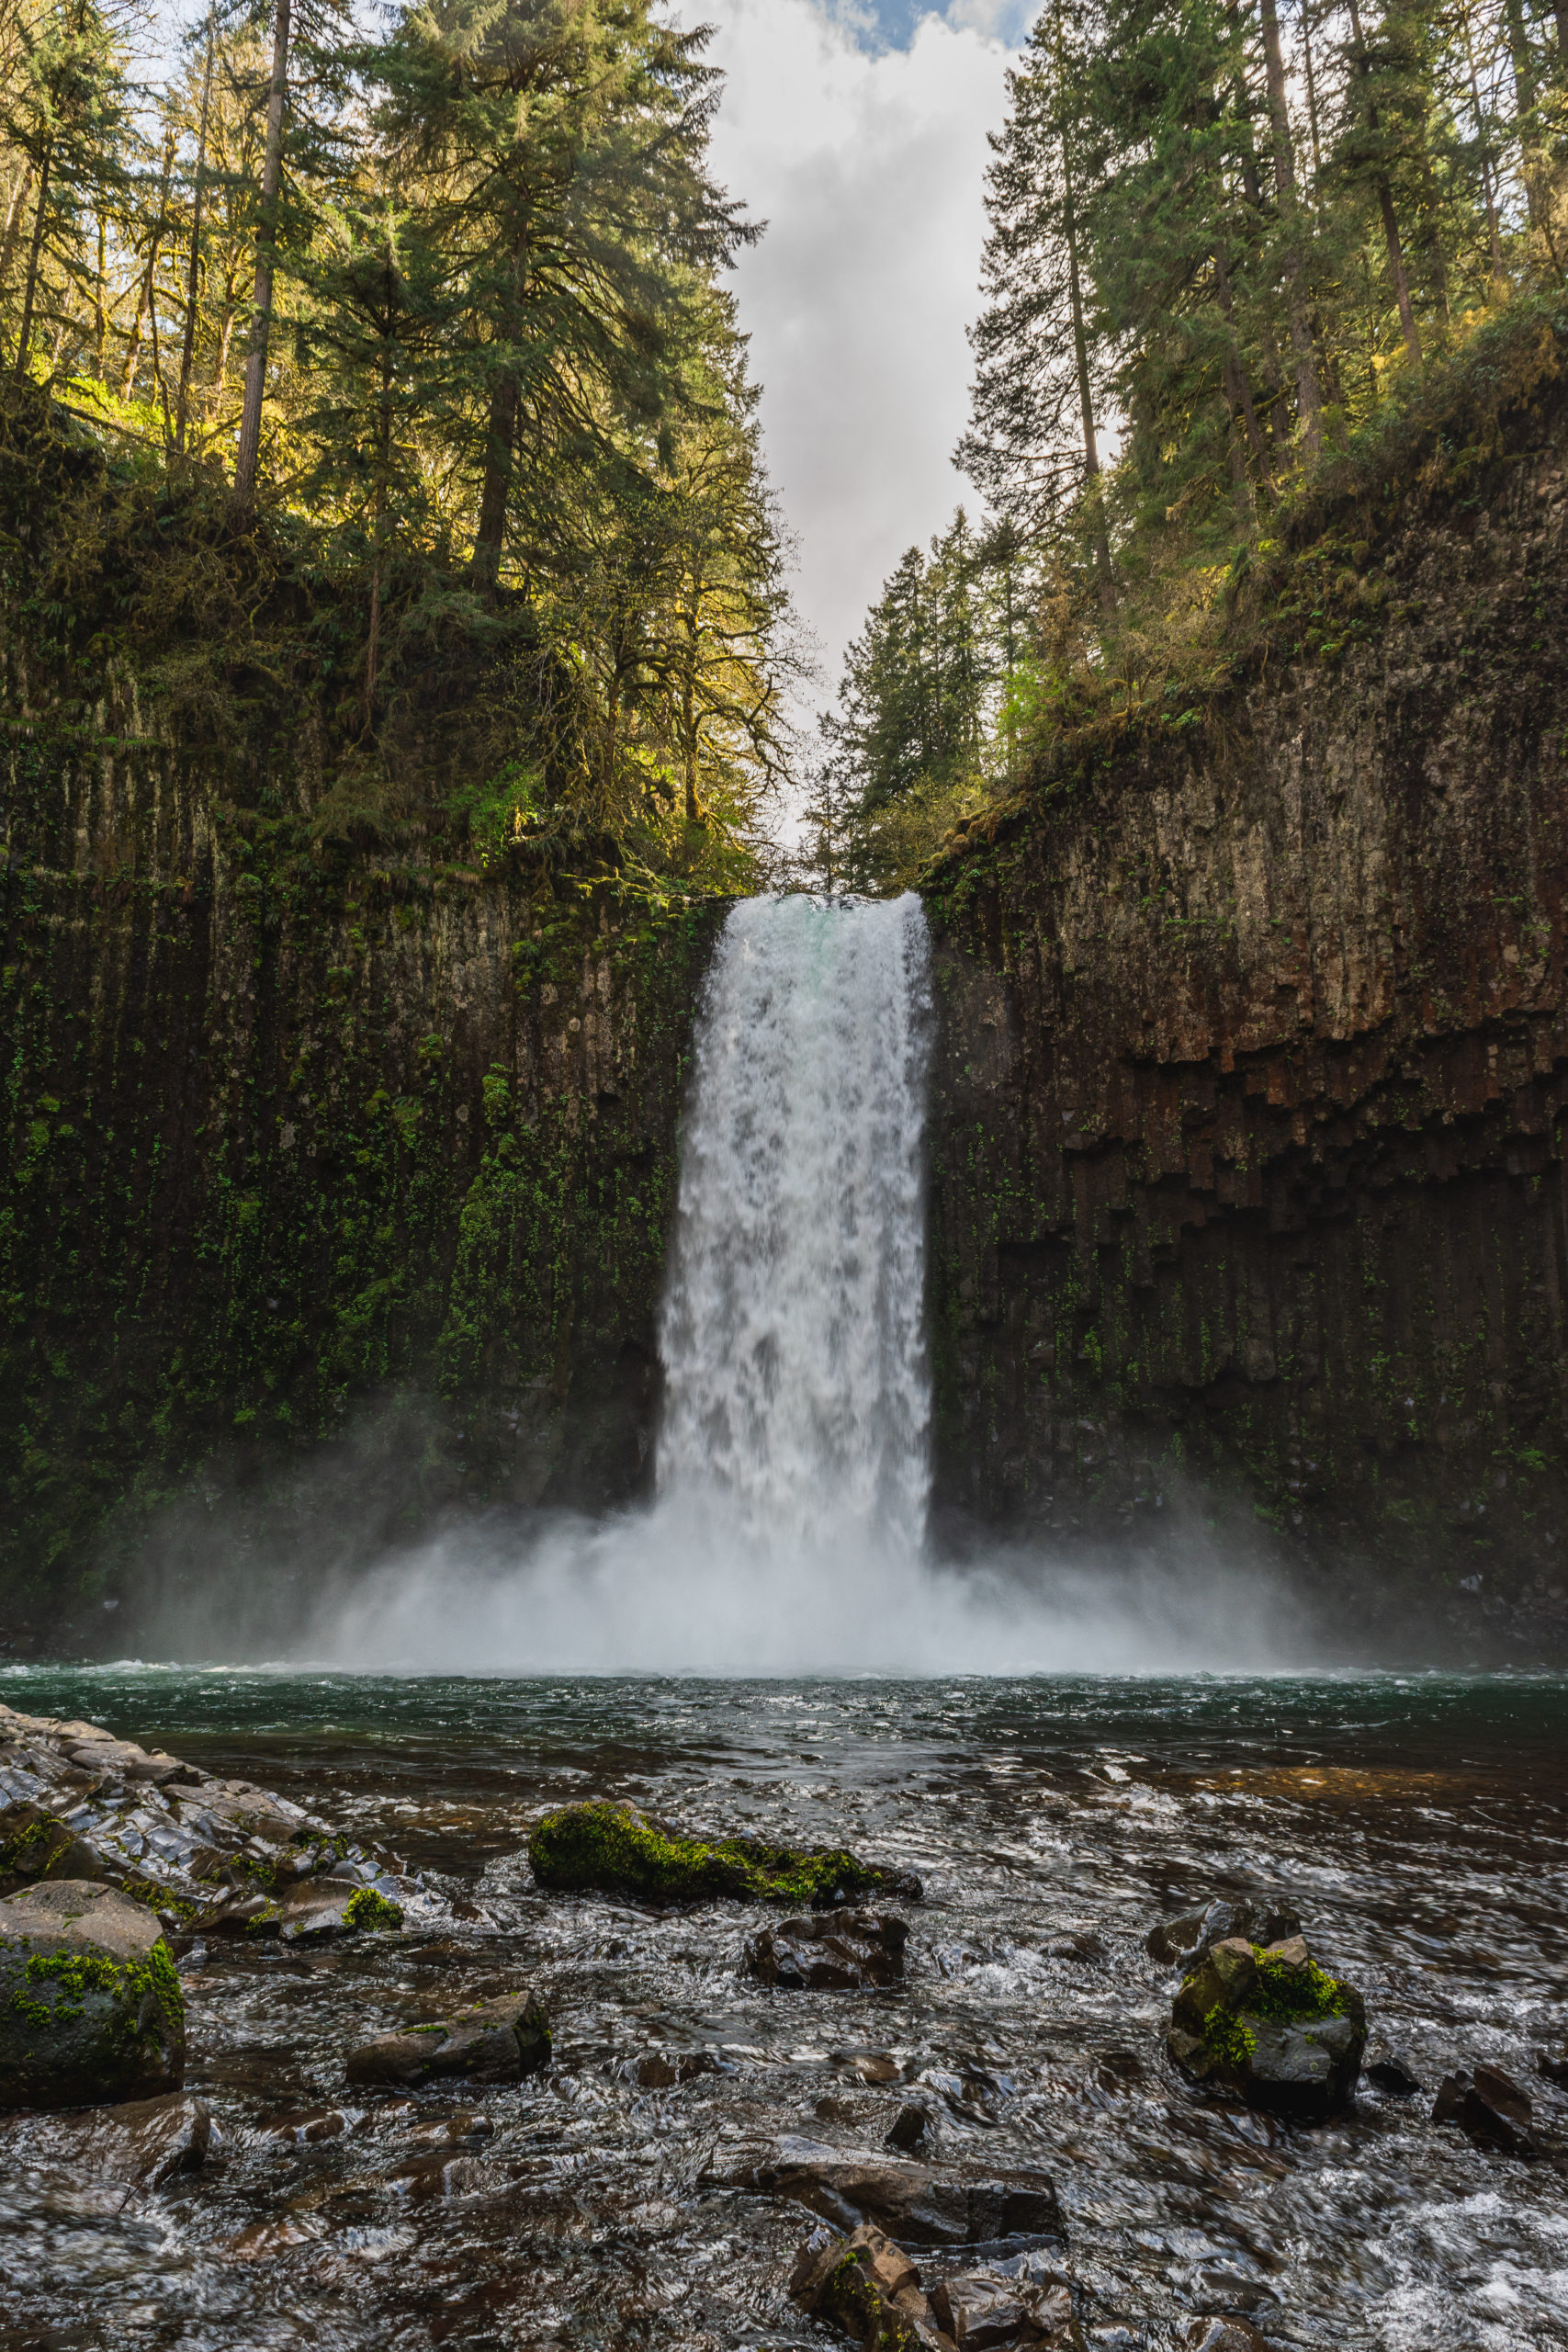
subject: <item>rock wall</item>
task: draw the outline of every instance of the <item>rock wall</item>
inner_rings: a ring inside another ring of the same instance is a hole
[[[449,1506],[619,1502],[645,1478],[657,1398],[656,1314],[674,1183],[676,1129],[694,997],[722,910],[711,902],[660,908],[608,887],[561,896],[544,879],[347,852],[315,840],[286,791],[254,782],[243,808],[212,789],[198,763],[141,735],[130,692],[107,689],[91,725],[65,727],[48,695],[12,676],[0,879],[0,1060],[6,1074],[6,1184],[0,1193],[0,1616],[9,1638],[94,1639],[100,1611],[128,1602],[112,1637],[122,1644],[137,1611],[134,1564],[179,1497],[185,1515],[163,1546],[195,1580],[215,1573],[195,1495],[229,1547],[269,1520],[295,1532],[328,1520],[341,1556],[363,1554]]]
[[[1269,662],[1193,727],[1153,729],[991,844],[949,857],[931,888],[942,1021],[933,1125],[933,1273],[939,1493],[947,1523],[1032,1528],[1069,1544],[1157,1524],[1179,1492],[1228,1493],[1270,1545],[1294,1555],[1363,1611],[1376,1604],[1400,1643],[1450,1628],[1461,1647],[1479,1625],[1526,1645],[1560,1641],[1568,1610],[1568,1359],[1563,1343],[1568,1250],[1562,1129],[1568,1086],[1564,891],[1568,877],[1568,431],[1556,413],[1460,493],[1414,500],[1397,537],[1359,559],[1378,574],[1379,633],[1333,657]]]

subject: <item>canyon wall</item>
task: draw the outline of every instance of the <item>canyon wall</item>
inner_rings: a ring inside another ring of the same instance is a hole
[[[25,675],[12,638],[0,898],[0,1057],[6,1073],[7,1181],[0,1201],[0,1608],[9,1641],[119,1639],[134,1623],[147,1560],[198,1580],[251,1545],[258,1577],[292,1555],[304,1574],[370,1553],[448,1510],[496,1504],[606,1506],[638,1492],[648,1475],[657,1402],[656,1316],[675,1179],[676,1130],[695,991],[722,911],[716,904],[653,903],[613,886],[559,888],[512,864],[490,873],[347,848],[313,836],[296,791],[254,783],[240,808],[187,757],[143,733],[130,689],[107,679],[88,721],[67,725],[44,684]]]
[[[1195,1497],[1228,1497],[1225,1542],[1250,1525],[1263,1548],[1298,1560],[1347,1608],[1381,1614],[1397,1642],[1487,1626],[1504,1642],[1556,1639],[1568,1617],[1568,1378],[1563,1116],[1568,1092],[1564,889],[1568,877],[1568,439],[1559,404],[1461,487],[1413,494],[1393,537],[1355,552],[1379,626],[1359,641],[1260,663],[1191,723],[1149,727],[1032,811],[953,850],[931,879],[942,1027],[932,1128],[932,1296],[939,1500],[949,1532],[1003,1526],[1068,1547],[1157,1531]]]

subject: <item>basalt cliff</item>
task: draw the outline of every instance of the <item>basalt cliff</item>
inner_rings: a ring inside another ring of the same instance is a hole
[[[1568,1099],[1563,882],[1568,874],[1568,418],[1549,370],[1476,455],[1418,470],[1378,523],[1340,517],[1337,570],[1292,626],[1259,630],[1223,693],[1117,730],[951,847],[927,877],[937,969],[930,1286],[938,1529],[956,1545],[1000,1531],[1087,1551],[1204,1521],[1285,1560],[1409,1649],[1484,1634],[1518,1657],[1550,1651],[1568,1629],[1562,1113]],[[5,663],[0,1036],[6,1087],[0,1249],[0,1576],[8,1641],[123,1644],[146,1573],[199,1585],[218,1545],[254,1591],[287,1585],[291,1560],[363,1557],[455,1510],[615,1504],[646,1488],[658,1411],[657,1307],[673,1208],[680,1106],[698,988],[723,909],[445,859],[437,842],[389,854],[311,825],[312,775],[298,746],[236,788],[143,704],[133,671],[63,679],[37,616],[12,597]]]
[[[1555,393],[1459,464],[1438,443],[1381,530],[1347,500],[1337,553],[1209,706],[1127,729],[1031,805],[954,844],[931,878],[942,1012],[931,1172],[939,1489],[950,1526],[1025,1529],[1067,1545],[1148,1535],[1179,1510],[1246,1530],[1405,1645],[1486,1628],[1521,1651],[1562,1642],[1568,1613],[1563,1112],[1568,1094],[1564,897],[1568,860],[1568,426]]]

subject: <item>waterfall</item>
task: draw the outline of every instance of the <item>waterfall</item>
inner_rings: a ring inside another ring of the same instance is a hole
[[[931,1023],[929,944],[921,903],[911,895],[892,902],[829,905],[803,897],[747,899],[728,913],[700,1004],[661,1340],[667,1384],[653,1503],[595,1521],[574,1518],[445,1531],[321,1602],[301,1644],[305,1657],[433,1671],[1003,1674],[1055,1669],[1162,1672],[1270,1659],[1282,1619],[1265,1579],[1228,1577],[1208,1554],[1054,1564],[1035,1546],[990,1544],[961,1567],[926,1556],[931,1397],[923,1339],[925,1092]]]
[[[930,1010],[928,939],[921,902],[911,893],[896,901],[831,904],[801,896],[745,900],[729,913],[700,1008],[692,1102],[682,1138],[677,1227],[661,1333],[667,1395],[657,1468],[661,1500],[711,1496],[728,1510],[737,1534],[766,1549],[874,1539],[883,1548],[914,1554],[923,1539],[928,1487],[929,1387],[922,1336],[924,1249],[922,1150]]]

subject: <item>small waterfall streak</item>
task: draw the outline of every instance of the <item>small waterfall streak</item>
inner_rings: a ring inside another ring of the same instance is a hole
[[[928,1494],[930,1400],[922,1328],[924,1272],[923,1134],[930,1023],[929,948],[923,909],[913,893],[895,901],[832,905],[801,896],[748,900],[731,910],[719,944],[699,1019],[692,1103],[684,1132],[673,1261],[661,1326],[667,1396],[657,1467],[661,1502],[712,1498],[743,1541],[766,1552],[865,1543],[911,1557],[923,1543]]]

